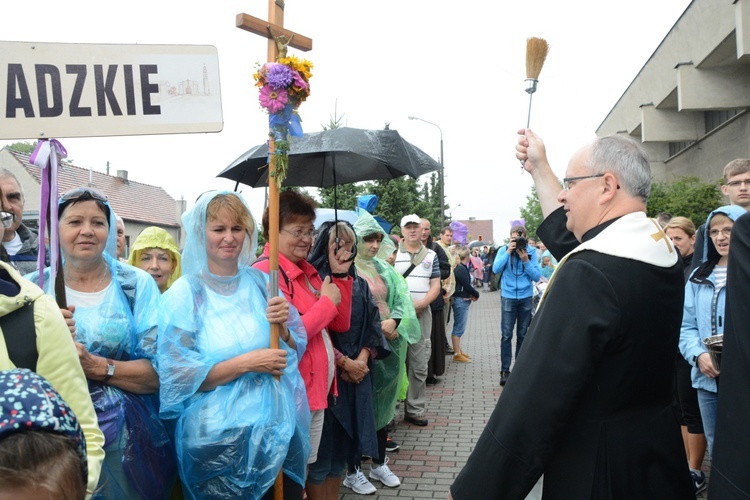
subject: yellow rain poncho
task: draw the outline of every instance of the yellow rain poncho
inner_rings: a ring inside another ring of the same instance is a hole
[[[172,259],[175,264],[172,272],[169,277],[166,287],[167,289],[182,275],[181,262],[181,255],[177,244],[172,236],[165,230],[154,225],[143,230],[132,245],[128,263],[139,268],[140,258],[143,251],[150,248],[158,248],[168,251],[171,255]]]

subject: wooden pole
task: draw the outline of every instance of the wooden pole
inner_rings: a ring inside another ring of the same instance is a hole
[[[276,178],[273,158],[275,151],[275,144],[274,135],[271,131],[269,135],[269,173],[268,177],[269,197],[269,226],[268,230],[269,240],[269,268],[271,279],[271,296],[278,296],[278,270],[279,262],[278,251],[279,229],[279,184]],[[284,5],[283,0],[269,0],[268,7],[268,22],[283,27]],[[274,485],[274,500],[283,500],[283,461],[281,466]],[[280,345],[279,341],[281,325],[277,323],[272,323],[271,328],[270,348],[279,349]],[[268,62],[277,61],[278,53],[278,48],[275,40],[268,38]],[[280,384],[280,377],[275,377]]]
[[[238,14],[235,21],[236,27],[264,37],[268,38],[267,61],[272,62],[276,61],[279,55],[279,48],[274,37],[283,35],[288,41],[287,45],[303,51],[308,51],[312,49],[312,40],[308,38],[290,31],[283,27],[284,17],[284,0],[268,0],[268,20],[264,21],[242,13]],[[279,292],[278,282],[279,274],[278,240],[279,236],[279,199],[280,183],[277,178],[274,158],[275,150],[275,135],[269,126],[269,134],[268,149],[269,153],[268,192],[268,203],[269,219],[268,223],[269,251],[270,297],[278,296]],[[277,350],[280,346],[279,337],[283,325],[272,323],[271,328],[270,347]],[[277,476],[274,486],[274,500],[283,500],[283,468]],[[276,380],[281,380],[277,375]]]

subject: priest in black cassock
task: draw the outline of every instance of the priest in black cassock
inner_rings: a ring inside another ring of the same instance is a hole
[[[521,353],[496,407],[468,462],[449,490],[454,500],[527,498],[560,499],[690,499],[694,494],[677,418],[672,407],[674,357],[678,343],[684,296],[682,266],[677,252],[656,221],[645,216],[651,176],[648,158],[638,144],[621,136],[600,137],[579,150],[570,160],[562,188],[548,163],[543,142],[529,129],[521,131],[516,155],[534,180],[545,219],[537,232],[559,263],[530,327]]]
[[[750,386],[750,215],[746,214],[737,219],[732,229],[727,276],[726,307],[726,320],[722,353],[720,381],[721,390],[719,394],[711,474],[709,485],[709,498],[728,500],[750,498]]]

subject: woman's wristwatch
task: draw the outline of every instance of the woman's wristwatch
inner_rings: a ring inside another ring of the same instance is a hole
[[[103,382],[105,383],[109,381],[115,373],[115,366],[113,360],[112,360],[108,358],[106,360],[107,362],[106,373],[102,381]]]

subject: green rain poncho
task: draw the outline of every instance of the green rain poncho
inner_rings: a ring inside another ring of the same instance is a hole
[[[139,235],[133,243],[128,261],[128,263],[134,266],[139,267],[141,253],[145,250],[151,248],[157,248],[165,250],[170,253],[175,264],[167,282],[166,290],[182,275],[181,266],[181,257],[179,249],[173,237],[165,230],[156,226],[152,226],[144,229]]]
[[[358,250],[355,262],[358,274],[366,280],[377,303],[382,319],[400,319],[397,329],[399,335],[396,339],[387,341],[391,350],[391,355],[382,360],[375,360],[373,369],[374,403],[376,430],[385,427],[394,417],[398,389],[405,370],[407,343],[416,343],[421,337],[421,331],[405,279],[379,256],[386,256],[394,250],[393,243],[374,218],[368,213],[362,210],[354,226],[357,236]],[[384,237],[377,257],[372,258],[368,254],[363,237],[371,235],[379,232]]]

